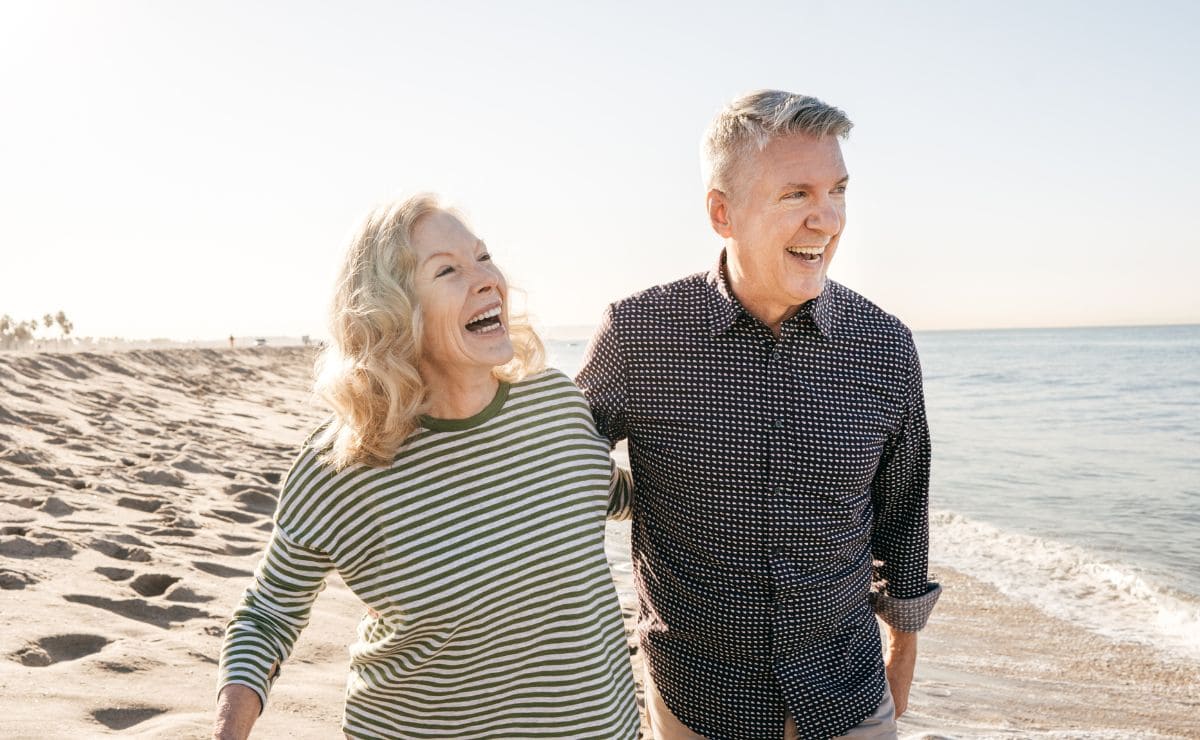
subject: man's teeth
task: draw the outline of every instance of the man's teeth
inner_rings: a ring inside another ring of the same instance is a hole
[[[793,247],[788,247],[787,250],[791,254],[799,256],[806,261],[815,261],[823,254],[826,248],[823,246],[797,246]]]

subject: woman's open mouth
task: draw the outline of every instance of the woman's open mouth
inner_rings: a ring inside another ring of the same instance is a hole
[[[479,335],[492,333],[503,329],[503,325],[500,317],[503,309],[498,305],[477,314],[468,321],[465,326],[468,332]]]

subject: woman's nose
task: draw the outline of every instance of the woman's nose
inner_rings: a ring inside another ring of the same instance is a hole
[[[477,267],[474,280],[475,291],[480,294],[486,293],[491,290],[497,290],[499,282],[498,278],[494,270],[487,269],[486,267]]]

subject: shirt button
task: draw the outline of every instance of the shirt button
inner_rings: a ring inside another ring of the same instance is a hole
[[[784,492],[784,488],[781,486],[777,486],[773,488],[773,493],[777,495],[782,495]]]
[[[771,355],[771,361],[779,361],[782,356],[782,349],[777,346],[772,350]]]
[[[776,430],[781,430],[785,427],[782,419],[777,418],[773,421],[773,425]]]

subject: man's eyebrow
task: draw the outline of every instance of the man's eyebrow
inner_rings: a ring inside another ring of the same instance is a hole
[[[789,183],[781,187],[781,190],[808,190],[814,187],[812,184],[804,183]],[[847,175],[837,181],[835,185],[839,186],[847,184],[851,176]]]

